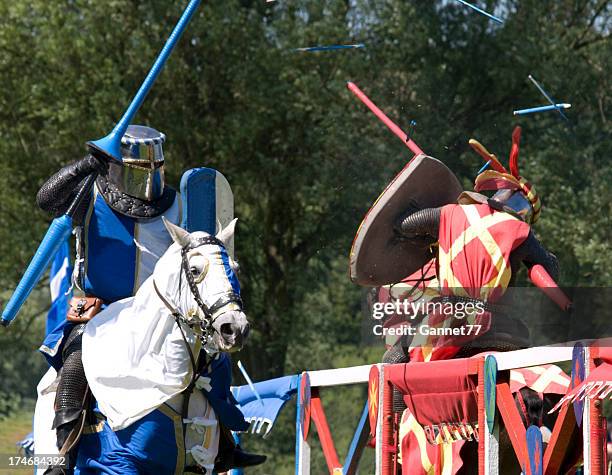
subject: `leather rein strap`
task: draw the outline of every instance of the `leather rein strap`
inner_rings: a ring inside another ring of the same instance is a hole
[[[182,338],[189,355],[190,360],[192,367],[192,377],[188,385],[182,392],[183,396],[181,411],[181,415],[183,431],[183,437],[186,437],[186,425],[184,421],[188,416],[188,412],[190,397],[200,372],[198,368],[201,361],[202,352],[198,353],[197,361],[195,357],[181,325],[181,321],[184,321],[188,326],[189,324],[184,316],[177,309],[172,306],[159,290],[154,280],[153,283],[154,288],[158,296],[173,316],[178,327],[181,333]]]
[[[188,351],[193,370],[192,384],[195,380],[196,376],[197,363],[192,350],[186,338],[185,334],[181,325],[181,321],[185,322],[185,324],[190,325],[186,319],[177,309],[172,306],[169,302],[162,294],[159,290],[157,286],[155,281],[153,281],[154,290],[155,290],[158,296],[170,312],[174,318],[177,325],[181,333],[182,338]]]

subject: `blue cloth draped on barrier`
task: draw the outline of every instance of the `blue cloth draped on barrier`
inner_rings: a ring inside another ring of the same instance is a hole
[[[274,424],[281,410],[286,403],[297,392],[299,377],[298,375],[277,378],[256,383],[254,385],[256,389],[263,401],[263,405],[257,398],[251,389],[248,385],[236,387],[232,387],[232,392],[239,405],[246,421],[250,423],[250,432],[260,434],[267,423],[267,427],[263,435],[264,437],[268,435]]]

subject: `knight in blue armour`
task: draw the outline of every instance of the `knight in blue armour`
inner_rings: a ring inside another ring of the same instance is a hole
[[[91,196],[84,200],[74,217],[76,242],[76,256],[72,284],[84,294],[74,298],[66,321],[48,335],[41,349],[48,361],[59,373],[53,427],[56,431],[58,449],[73,447],[68,453],[69,466],[74,466],[79,428],[82,424],[85,409],[92,403],[81,359],[81,338],[86,323],[103,306],[131,296],[152,273],[157,260],[173,242],[164,226],[162,217],[174,224],[180,224],[183,204],[181,194],[165,184],[163,147],[165,135],[150,127],[131,125],[122,139],[122,162],[112,160],[107,162],[91,154],[63,168],[43,184],[38,193],[37,200],[39,207],[56,217],[65,213],[84,180],[92,173],[98,174]],[[244,430],[248,425],[229,397],[224,399],[218,395],[230,394],[231,366],[228,355],[222,353],[216,366],[223,375],[212,379],[223,386],[214,388],[209,397],[223,425],[234,430]],[[219,454],[226,458],[218,462],[223,468],[242,467],[263,463],[265,456],[249,454],[234,446],[230,437],[220,437],[229,447],[220,447]],[[72,473],[71,469],[51,468],[47,473]]]

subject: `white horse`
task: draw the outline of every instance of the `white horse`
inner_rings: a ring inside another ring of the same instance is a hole
[[[198,376],[204,359],[214,358],[217,353],[237,351],[242,347],[249,333],[249,325],[242,308],[239,284],[234,271],[237,265],[226,252],[225,245],[233,238],[235,220],[215,236],[202,232],[189,233],[178,226],[163,221],[174,242],[157,262],[153,273],[141,286],[135,296],[111,304],[87,324],[83,336],[82,359],[89,386],[97,403],[98,421],[89,420],[85,423],[79,447],[76,473],[99,473],[120,474],[153,473],[159,474],[181,472],[188,466],[199,466],[211,473],[218,450],[219,426],[217,418],[202,392],[210,389],[210,380]],[[46,426],[35,429],[36,453],[50,453],[50,440],[56,440],[39,405],[51,396],[45,395],[37,404],[36,427],[40,422]]]

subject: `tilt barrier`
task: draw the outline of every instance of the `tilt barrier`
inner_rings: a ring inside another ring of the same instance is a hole
[[[478,474],[494,475],[500,472],[504,437],[509,440],[511,459],[515,458],[525,475],[559,474],[570,465],[582,462],[584,474],[603,475],[607,464],[605,448],[606,427],[601,400],[612,395],[612,340],[599,340],[591,342],[580,342],[573,346],[540,347],[508,352],[486,353],[469,358],[401,364],[377,364],[316,371],[255,383],[261,402],[247,385],[232,390],[251,426],[250,433],[268,436],[281,410],[293,396],[297,394],[295,461],[295,475],[311,474],[311,422],[315,426],[330,475],[355,474],[366,446],[374,446],[376,475],[395,475],[401,472],[401,457],[407,457],[409,443],[413,447],[421,433],[421,452],[427,452],[432,462],[449,463],[440,473],[453,473],[458,457],[452,457],[451,447],[474,440],[478,453],[473,463],[478,465]],[[368,383],[368,395],[343,464],[339,459],[320,394],[335,387]],[[543,397],[558,396],[558,402],[540,417],[556,413],[556,419],[549,429],[526,423],[526,410],[518,391],[528,388]],[[403,414],[394,411],[393,390],[400,390],[407,407]],[[554,363],[572,362],[571,379]],[[418,472],[411,458],[411,474]],[[230,475],[241,475],[235,469]]]
[[[505,431],[522,470],[526,475],[562,473],[576,447],[583,455],[585,474],[604,475],[606,466],[605,439],[605,421],[601,412],[601,400],[612,392],[612,384],[609,373],[612,368],[612,349],[597,342],[588,345],[578,344],[574,347],[543,347],[500,353],[490,353],[462,359],[388,365],[380,364],[372,367],[369,380],[369,399],[371,430],[376,442],[376,475],[394,475],[398,473],[403,451],[407,452],[408,444],[417,445],[417,431],[409,430],[415,424],[423,429],[420,451],[431,458],[438,457],[442,448],[463,441],[476,441],[478,446],[478,474],[499,474],[500,429]],[[543,389],[557,385],[556,394],[566,394],[550,412],[558,411],[556,420],[545,440],[539,427],[532,425],[525,427],[513,387],[517,381],[541,393],[550,394]],[[559,384],[563,385],[562,373],[551,368],[552,363],[572,361],[572,377],[563,393],[558,390]],[[400,391],[408,409],[402,415],[393,411],[393,389]],[[438,459],[443,464],[451,460],[453,454],[447,452],[445,460]],[[454,467],[446,466],[444,473],[454,473]],[[529,370],[537,375],[529,381]],[[411,466],[411,473],[421,473],[415,467]],[[574,402],[574,412],[570,408],[569,402]]]

